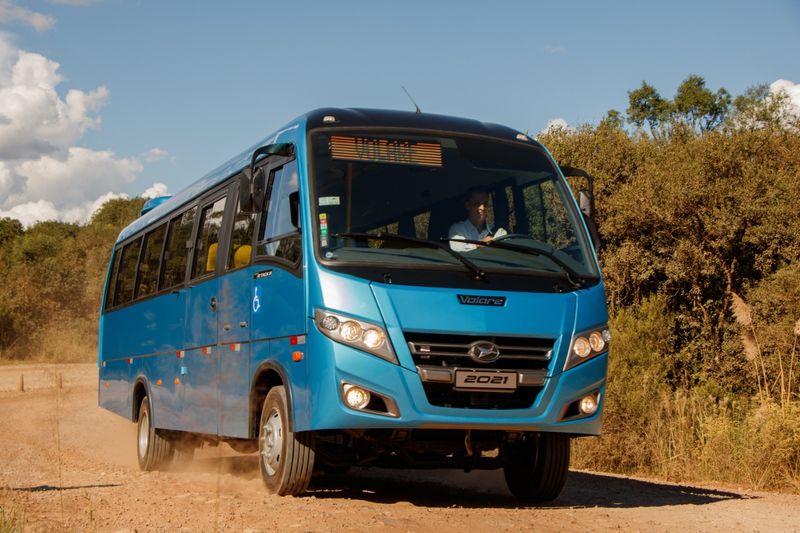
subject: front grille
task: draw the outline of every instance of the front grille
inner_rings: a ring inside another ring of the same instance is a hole
[[[457,408],[490,409],[518,409],[531,407],[542,389],[548,367],[552,359],[553,339],[498,336],[477,336],[405,332],[405,337],[414,362],[417,367],[428,402],[435,406]],[[513,391],[457,390],[454,385],[456,369],[471,369],[477,371],[499,371],[516,370],[518,374],[518,386]],[[489,342],[495,345],[499,354],[494,361],[484,362],[470,355],[470,348],[476,344]]]
[[[551,359],[554,340],[537,338],[494,336],[477,336],[419,333],[405,332],[405,337],[415,364],[430,365],[449,367],[477,367],[489,369],[544,369],[548,367]],[[498,360],[488,363],[477,362],[467,353],[474,342],[485,341],[494,343],[498,348],[500,354]]]
[[[422,383],[429,403],[434,406],[454,408],[489,409],[517,409],[528,408],[532,406],[541,390],[541,387],[519,387],[513,392],[508,393],[500,392],[488,392],[478,391],[472,392],[456,390],[450,384],[430,383]]]

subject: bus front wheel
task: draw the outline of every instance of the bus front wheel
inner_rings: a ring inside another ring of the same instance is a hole
[[[313,435],[309,432],[294,433],[289,426],[289,412],[286,391],[281,385],[271,389],[264,400],[259,429],[259,450],[260,466],[265,485],[270,492],[280,495],[299,495],[305,492],[311,479],[315,456],[313,448]]]
[[[140,405],[137,432],[137,453],[140,469],[144,471],[149,471],[158,470],[166,466],[172,459],[174,452],[174,447],[172,442],[160,434],[158,430],[153,426],[152,419],[152,413],[149,398],[145,395]]]
[[[569,468],[570,454],[570,439],[568,435],[557,433],[526,434],[522,440],[506,446],[504,450],[505,461],[504,472],[508,487],[514,497],[520,501],[533,503],[551,501],[557,498],[563,488]]]

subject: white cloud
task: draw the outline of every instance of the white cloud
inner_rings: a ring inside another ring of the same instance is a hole
[[[572,131],[572,129],[569,125],[567,121],[562,118],[558,117],[550,120],[545,127],[545,128],[539,131],[538,135],[553,133],[560,130],[568,131]]]
[[[545,53],[550,54],[563,54],[567,51],[565,47],[560,45],[548,45],[543,48]]]
[[[92,150],[74,145],[88,129],[100,126],[99,113],[109,93],[103,86],[90,91],[68,90],[63,98],[56,89],[62,81],[59,64],[41,55],[18,49],[9,35],[0,32],[0,215],[18,218],[26,227],[39,220],[58,220],[84,223],[106,200],[128,196],[117,192],[127,188],[143,170],[143,162],[167,155],[164,150],[154,149],[138,157],[119,157],[112,152]],[[0,8],[9,6],[0,0]]]
[[[16,205],[8,210],[0,210],[0,217],[8,217],[17,219],[26,227],[27,227],[38,221],[51,220],[60,220],[59,212],[51,202],[43,200]]]
[[[162,196],[169,195],[167,185],[160,183],[154,183],[152,186],[145,190],[141,196],[146,199],[150,199]]]
[[[76,205],[71,205],[62,209],[57,208],[52,202],[45,200],[32,201],[16,205],[8,210],[0,210],[0,217],[9,217],[19,220],[25,228],[41,221],[54,220],[83,224],[88,222],[93,214],[103,206],[107,201],[118,198],[128,199],[128,194],[107,193],[102,195],[93,201],[86,201]]]
[[[142,164],[136,159],[119,159],[110,151],[95,151],[78,147],[71,147],[64,158],[46,155],[34,160],[24,161],[15,167],[16,174],[26,180],[26,187],[24,192],[13,196],[5,203],[37,199],[49,200],[58,205],[81,202],[113,189],[118,189],[131,183],[142,170]]]
[[[20,22],[32,27],[38,31],[50,30],[54,26],[55,21],[52,17],[15,5],[13,0],[0,0],[0,22]]]
[[[147,162],[154,162],[162,160],[169,157],[169,153],[166,151],[159,148],[153,148],[143,153],[141,157]]]
[[[783,79],[778,79],[769,86],[770,93],[777,94],[782,92],[786,94],[788,97],[792,106],[792,110],[795,115],[800,116],[800,85],[791,81]]]
[[[0,34],[0,133],[0,160],[28,159],[66,149],[81,137],[87,129],[99,126],[100,118],[95,116],[107,98],[108,92],[104,86],[88,92],[71,89],[63,100],[55,89],[62,79],[58,72],[59,64],[38,54],[17,50],[13,46],[8,36]]]

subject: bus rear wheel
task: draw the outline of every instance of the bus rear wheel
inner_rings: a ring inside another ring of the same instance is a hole
[[[296,433],[289,428],[289,414],[286,390],[281,386],[271,388],[265,399],[261,415],[259,430],[259,461],[264,483],[270,492],[280,495],[299,495],[305,492],[311,479],[315,456],[313,448],[313,435],[309,432]]]
[[[162,469],[171,462],[174,452],[174,445],[170,440],[161,435],[159,431],[153,426],[152,419],[152,414],[149,398],[145,395],[140,405],[137,432],[137,453],[140,469],[144,471],[150,471]]]
[[[562,491],[569,468],[570,454],[570,439],[568,435],[557,433],[543,433],[539,434],[527,434],[520,441],[506,446],[504,450],[505,461],[504,474],[509,489],[517,500],[530,503],[547,502],[556,499]]]

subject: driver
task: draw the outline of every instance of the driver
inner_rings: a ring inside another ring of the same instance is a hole
[[[464,205],[467,212],[467,218],[452,225],[449,230],[448,239],[480,240],[486,242],[491,241],[495,238],[504,236],[508,233],[502,228],[494,228],[493,224],[489,223],[486,218],[488,208],[490,200],[490,190],[483,186],[475,186],[466,191]],[[453,251],[464,252],[475,249],[478,245],[450,241],[450,246]]]

